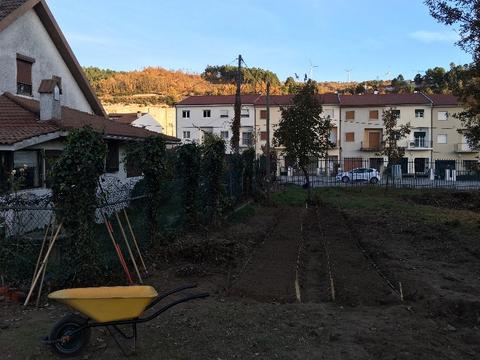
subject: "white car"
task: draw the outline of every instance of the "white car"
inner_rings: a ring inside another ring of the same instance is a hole
[[[353,182],[358,181],[365,181],[374,184],[378,183],[381,179],[379,171],[375,169],[371,168],[359,168],[346,172],[341,172],[336,176],[336,180],[345,183]]]

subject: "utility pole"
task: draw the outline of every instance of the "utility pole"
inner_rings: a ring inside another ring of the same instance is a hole
[[[266,118],[266,138],[267,136],[266,143],[266,185],[267,201],[270,202],[270,192],[271,170],[271,165],[270,142],[270,83],[271,82],[267,81],[266,88],[266,113],[267,111]]]
[[[232,151],[237,154],[239,153],[240,132],[241,120],[241,109],[242,105],[241,100],[241,95],[242,73],[242,62],[243,60],[241,54],[238,57],[238,66],[236,80],[236,92],[234,113],[234,119],[232,125],[232,138],[231,143]]]

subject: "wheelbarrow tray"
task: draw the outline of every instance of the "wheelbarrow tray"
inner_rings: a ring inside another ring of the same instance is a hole
[[[128,320],[138,318],[158,295],[157,291],[152,286],[130,286],[126,287],[107,287],[87,288],[67,289],[54,292],[48,295],[49,299],[65,304],[76,310],[91,319],[99,323]]]

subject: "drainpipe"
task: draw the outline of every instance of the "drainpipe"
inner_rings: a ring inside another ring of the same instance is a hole
[[[337,94],[339,106],[339,118],[338,129],[337,140],[339,156],[339,163],[343,171],[343,165],[342,167],[343,162],[342,145],[342,114],[341,95]]]

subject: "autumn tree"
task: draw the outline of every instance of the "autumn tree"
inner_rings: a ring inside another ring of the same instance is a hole
[[[455,89],[456,93],[464,103],[467,109],[458,115],[467,130],[465,134],[470,145],[474,147],[478,148],[480,144],[480,0],[425,0],[425,3],[429,8],[431,14],[438,22],[456,27],[460,35],[460,39],[457,43],[463,50],[472,55],[473,59],[473,63],[468,67],[466,76],[462,78],[466,81],[462,87]]]
[[[329,149],[333,146],[329,139],[331,130],[333,128],[330,117],[322,117],[322,107],[317,96],[317,90],[315,82],[308,80],[293,98],[292,105],[281,109],[282,117],[274,133],[274,145],[283,148],[283,155],[289,158],[296,159],[297,164],[304,174],[306,181],[306,187],[310,188],[310,179],[308,171],[308,167],[312,158],[321,159],[326,157]]]

